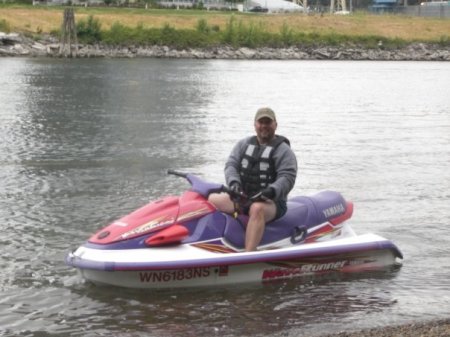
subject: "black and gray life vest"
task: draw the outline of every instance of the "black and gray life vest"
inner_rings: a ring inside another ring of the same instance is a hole
[[[248,144],[241,155],[240,172],[241,181],[243,185],[244,192],[248,195],[253,195],[273,182],[277,179],[275,164],[273,158],[273,154],[278,146],[285,142],[290,146],[290,143],[288,139],[282,136],[277,135],[268,145],[259,145],[256,136],[251,137]]]

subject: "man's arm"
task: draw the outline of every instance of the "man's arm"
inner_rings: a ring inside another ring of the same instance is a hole
[[[275,165],[275,169],[277,173],[277,178],[275,182],[269,185],[274,188],[276,194],[275,199],[287,199],[287,194],[291,191],[295,184],[297,173],[297,162],[295,154],[287,144],[283,143],[276,150],[273,157]]]
[[[240,179],[239,170],[241,163],[241,155],[244,150],[244,148],[247,143],[247,138],[239,141],[233,148],[231,152],[225,165],[225,179],[228,186],[232,186],[230,185],[234,182],[238,182],[240,184],[242,184]]]

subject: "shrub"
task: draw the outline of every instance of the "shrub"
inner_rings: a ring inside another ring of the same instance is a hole
[[[289,46],[293,44],[294,42],[294,35],[292,29],[285,23],[283,23],[283,25],[280,31],[280,33],[281,43],[285,46]]]
[[[225,30],[222,35],[221,42],[227,44],[231,45],[234,47],[239,47],[243,46],[253,48],[264,46],[272,46],[277,45],[277,36],[266,31],[262,23],[258,24],[250,23],[250,25],[246,25],[241,21],[237,22],[233,15],[227,23]]]
[[[208,33],[210,31],[210,27],[208,25],[206,20],[204,19],[199,19],[197,22],[196,26],[196,30],[199,32],[204,33]]]
[[[449,36],[442,35],[441,37],[440,35],[440,38],[438,42],[438,44],[444,47],[446,46],[450,46],[450,40]]]
[[[358,36],[344,35],[334,32],[320,33],[316,31],[308,32],[294,30],[285,23],[276,34],[269,32],[262,22],[258,23],[248,23],[237,19],[236,15],[231,15],[222,32],[218,25],[210,26],[204,18],[199,19],[194,29],[176,29],[167,22],[162,28],[145,28],[141,22],[134,28],[125,26],[117,22],[112,25],[110,29],[101,31],[100,21],[91,16],[77,24],[79,40],[89,43],[102,41],[106,44],[119,45],[137,44],[142,45],[165,45],[176,49],[193,48],[204,48],[220,45],[230,45],[236,48],[241,47],[257,48],[266,46],[271,47],[310,46],[355,44],[370,48],[380,48],[380,44],[385,48],[393,48],[403,46],[406,42],[400,39],[391,39],[372,35]],[[446,46],[450,44],[448,37],[444,36],[436,43]],[[0,28],[6,30],[10,25],[3,19],[0,23]]]
[[[0,20],[0,31],[7,33],[10,33],[10,26],[8,22],[4,19]]]
[[[87,43],[92,43],[101,41],[101,25],[99,20],[90,15],[87,20],[80,20],[77,25],[77,35],[80,41]]]
[[[222,41],[227,44],[234,45],[236,44],[236,35],[235,30],[236,32],[235,23],[235,19],[234,15],[232,15],[226,24],[225,30],[223,34]]]
[[[118,22],[114,22],[109,31],[105,31],[102,33],[103,41],[108,44],[115,45],[122,45],[128,42],[133,40],[133,38],[132,29],[127,27],[123,25]]]

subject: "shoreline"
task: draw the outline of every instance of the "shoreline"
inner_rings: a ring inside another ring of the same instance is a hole
[[[450,318],[445,319],[440,319],[414,323],[409,323],[397,325],[374,328],[364,329],[356,331],[347,332],[341,331],[336,333],[321,335],[321,337],[395,337],[426,337],[450,337]]]
[[[434,44],[420,43],[413,43],[399,49],[385,49],[380,41],[377,49],[371,49],[353,45],[337,46],[309,46],[282,48],[273,48],[265,47],[254,49],[245,47],[235,48],[224,46],[203,49],[189,48],[179,50],[165,46],[110,46],[98,44],[93,45],[79,44],[60,54],[60,43],[56,38],[49,36],[36,40],[14,33],[7,34],[0,32],[0,57],[66,57],[89,58],[160,58],[183,59],[225,59],[248,60],[362,60],[385,61],[450,61],[450,48]]]

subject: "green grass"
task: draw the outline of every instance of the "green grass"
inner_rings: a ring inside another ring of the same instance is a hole
[[[337,46],[351,43],[370,48],[377,48],[380,40],[385,48],[395,48],[404,46],[408,42],[398,38],[388,38],[376,35],[356,36],[341,34],[332,31],[328,33],[311,32],[307,33],[294,30],[287,25],[283,25],[278,32],[271,32],[261,23],[246,23],[241,19],[231,16],[223,30],[216,26],[210,26],[205,19],[199,19],[194,29],[177,29],[167,23],[161,28],[145,28],[140,22],[134,27],[126,26],[116,21],[109,29],[102,29],[100,21],[93,16],[89,16],[86,20],[80,20],[77,25],[78,37],[80,42],[87,43],[102,43],[110,45],[165,45],[176,49],[193,48],[208,48],[220,45],[228,45],[236,48],[243,47],[255,48],[262,47],[272,47],[276,48],[298,46],[317,46],[322,45]],[[449,43],[449,39],[441,39],[444,46]]]
[[[329,45],[333,46],[355,44],[370,48],[377,48],[380,40],[385,48],[396,48],[412,42],[438,43],[443,46],[450,46],[450,20],[389,15],[372,15],[358,11],[350,16],[286,14],[262,15],[249,13],[219,12],[200,10],[184,10],[129,8],[116,8],[74,7],[79,41],[86,43],[100,43],[114,45],[165,45],[179,49],[193,47],[207,48],[222,45],[237,47],[281,47]],[[23,33],[29,36],[45,33],[60,34],[64,7],[48,6],[0,5],[0,30]]]
[[[7,19],[4,19],[0,20],[0,31],[7,33],[9,33],[11,30],[11,28],[9,24],[6,20]]]

